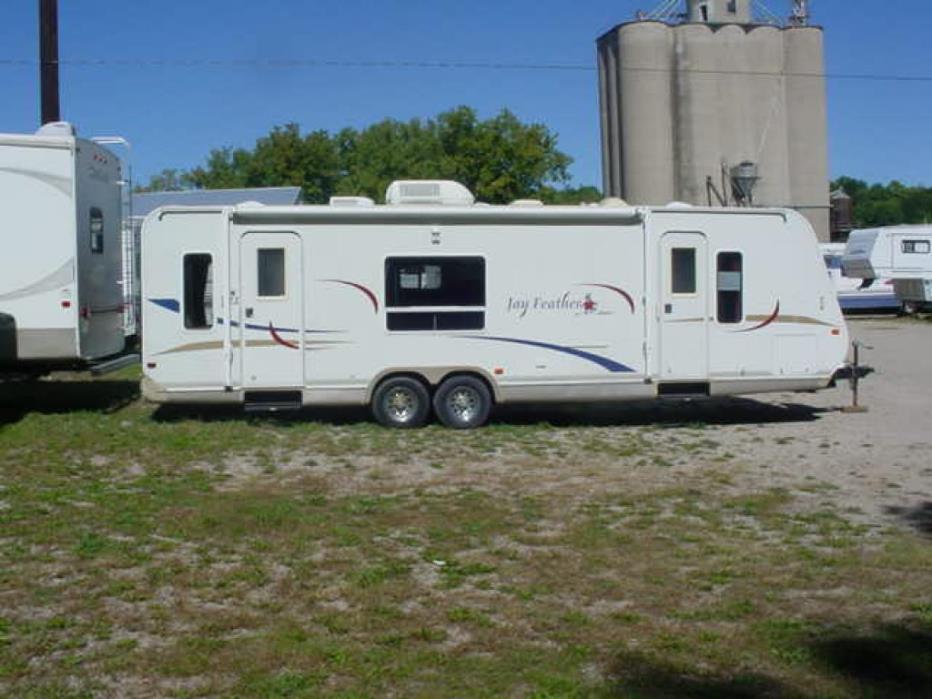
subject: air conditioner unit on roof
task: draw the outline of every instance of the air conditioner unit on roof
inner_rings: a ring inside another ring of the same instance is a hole
[[[464,186],[456,182],[451,181],[407,180],[391,182],[386,192],[386,204],[393,205],[432,205],[455,206],[471,206],[476,202],[473,194]]]

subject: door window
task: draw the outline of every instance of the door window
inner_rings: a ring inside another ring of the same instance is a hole
[[[286,293],[285,266],[285,248],[258,248],[257,253],[257,295],[262,298],[277,297],[284,297]]]
[[[91,207],[90,212],[89,230],[90,232],[90,249],[93,254],[102,254],[104,250],[104,220],[102,210],[96,207]]]
[[[696,257],[696,248],[671,248],[671,277],[673,294],[695,294],[697,290]]]

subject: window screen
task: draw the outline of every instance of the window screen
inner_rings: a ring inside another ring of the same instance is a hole
[[[719,323],[731,324],[740,323],[743,319],[743,261],[741,253],[731,252],[723,252],[718,254],[717,261],[717,318]]]
[[[184,320],[185,328],[192,329],[204,329],[212,327],[214,321],[212,304],[213,290],[212,267],[212,257],[208,253],[186,254],[183,259],[184,293]]]
[[[97,254],[102,254],[104,250],[104,220],[102,210],[93,206],[90,210],[90,221],[89,225],[90,239],[90,248],[92,253]]]
[[[390,309],[433,309],[421,311],[388,311],[386,319],[387,329],[399,331],[434,330],[471,330],[484,328],[484,310],[472,311],[452,310],[452,307],[484,307],[486,302],[485,279],[485,260],[480,257],[397,257],[387,259],[385,264],[386,282],[386,306]],[[437,310],[439,307],[451,307],[451,310]]]
[[[257,293],[259,297],[278,297],[285,296],[286,291],[285,272],[285,250],[281,248],[262,248],[257,251],[257,272],[258,276]]]
[[[930,241],[922,240],[906,240],[902,242],[902,252],[908,254],[929,254],[932,247]]]
[[[697,290],[696,259],[696,248],[672,248],[671,255],[672,294],[694,294]]]

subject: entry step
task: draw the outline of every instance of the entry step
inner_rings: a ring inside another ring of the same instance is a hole
[[[256,392],[246,392],[244,403],[245,411],[250,413],[269,412],[296,411],[303,407],[301,391],[258,391]]]

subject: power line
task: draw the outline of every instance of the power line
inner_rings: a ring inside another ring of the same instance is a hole
[[[595,72],[596,68],[590,65],[560,63],[486,62],[452,61],[422,61],[373,60],[359,61],[314,59],[179,59],[82,58],[60,60],[57,64],[63,67],[93,68],[98,67],[191,68],[258,68],[281,69],[320,68],[375,69],[387,68],[396,69],[469,70]],[[677,70],[665,68],[624,66],[622,70],[626,72],[643,72],[706,75],[736,75],[743,76],[820,78],[831,80],[932,83],[932,75],[915,75],[868,73],[814,72],[792,72],[690,68]],[[37,66],[39,61],[28,59],[0,58],[0,67]]]

